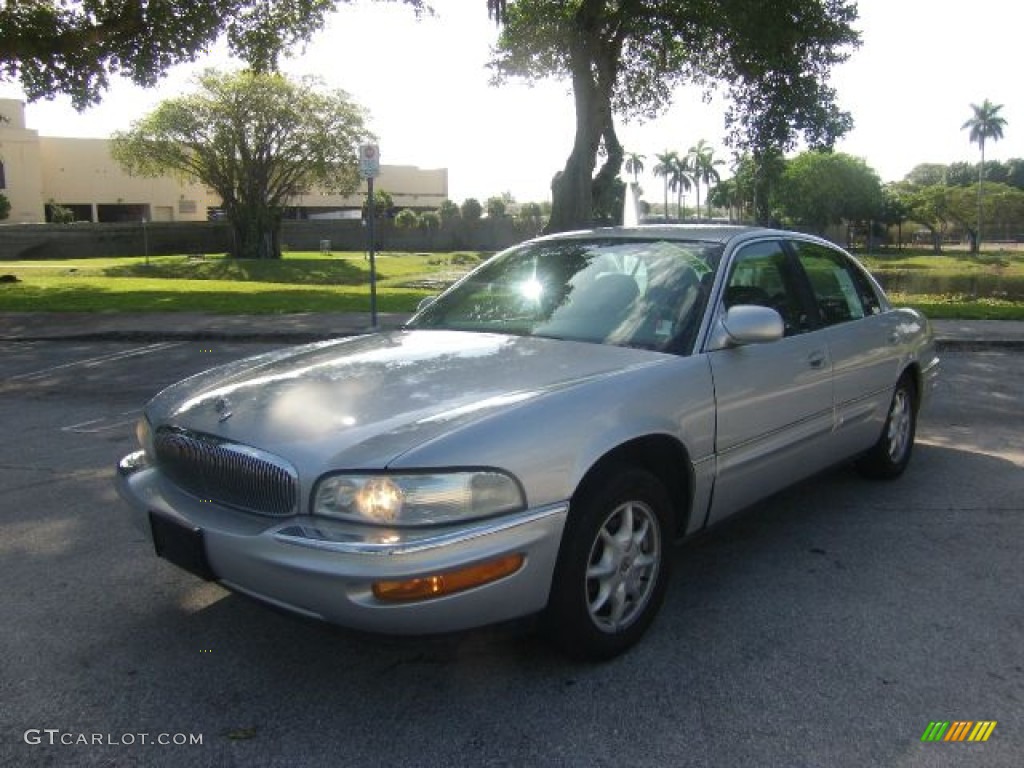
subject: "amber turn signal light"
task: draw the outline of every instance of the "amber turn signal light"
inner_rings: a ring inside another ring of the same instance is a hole
[[[400,581],[385,581],[375,582],[372,587],[373,594],[379,600],[391,602],[404,602],[428,599],[458,592],[495,581],[517,572],[521,568],[525,558],[522,554],[513,554],[458,570]]]

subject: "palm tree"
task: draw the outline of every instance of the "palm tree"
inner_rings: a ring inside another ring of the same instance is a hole
[[[713,151],[709,148],[708,152],[704,155],[705,161],[701,171],[701,174],[708,191],[706,196],[707,218],[711,220],[711,207],[712,203],[711,190],[712,183],[717,184],[721,181],[721,177],[717,167],[725,164],[723,160],[713,158]]]
[[[674,162],[671,178],[671,188],[677,192],[677,219],[682,222],[684,218],[684,213],[682,201],[685,193],[691,189],[692,183],[692,178],[688,171],[686,163],[684,158],[676,156]]]
[[[664,217],[667,222],[668,216],[668,194],[670,183],[673,177],[678,160],[678,153],[666,149],[663,153],[655,154],[658,162],[653,169],[654,176],[660,176],[664,178]]]
[[[720,179],[720,175],[716,167],[725,164],[721,159],[714,159],[714,149],[702,138],[697,144],[690,148],[686,157],[686,164],[691,173],[696,189],[696,204],[698,219],[700,215],[700,187],[702,180],[709,189],[712,182],[717,183]],[[708,219],[711,214],[710,199],[708,205]]]
[[[624,166],[626,173],[634,175],[634,183],[638,184],[638,175],[644,171],[644,165],[643,161],[647,158],[645,155],[639,154],[634,152],[630,152],[626,154]]]
[[[1004,105],[994,105],[987,99],[980,105],[970,104],[973,114],[972,118],[964,123],[961,130],[970,129],[969,140],[979,145],[981,156],[981,162],[979,166],[977,226],[973,249],[975,253],[980,251],[981,239],[982,202],[985,155],[985,143],[988,138],[997,141],[1003,137],[1003,129],[1008,122],[998,114]]]
[[[693,177],[696,189],[696,203],[697,217],[699,220],[700,212],[700,202],[701,198],[700,191],[700,177],[699,173],[700,163],[700,156],[706,140],[701,139],[698,143],[690,148],[684,160],[687,169],[693,173]]]

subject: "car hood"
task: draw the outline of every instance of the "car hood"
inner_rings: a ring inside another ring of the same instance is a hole
[[[521,406],[552,391],[659,362],[665,356],[641,350],[550,339],[444,331],[409,331],[371,335],[284,350],[212,369],[164,390],[147,406],[147,417],[154,426],[168,425],[214,435],[275,453],[302,468],[320,472],[326,466],[353,468],[382,467],[415,446],[501,410]]]

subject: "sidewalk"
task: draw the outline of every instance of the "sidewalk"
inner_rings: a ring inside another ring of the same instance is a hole
[[[369,313],[314,313],[271,315],[222,315],[202,313],[56,313],[0,312],[0,341],[48,341],[67,340],[152,341],[171,340],[204,341],[210,340],[279,342],[283,344],[309,342],[359,334],[371,330]],[[936,320],[932,323],[940,346],[1024,348],[1024,321]],[[411,315],[400,313],[381,313],[378,318],[380,328],[387,330],[401,326]]]

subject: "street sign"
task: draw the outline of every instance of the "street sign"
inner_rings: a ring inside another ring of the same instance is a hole
[[[362,179],[372,179],[380,175],[379,148],[377,144],[367,144],[361,146],[359,150],[360,163],[359,166],[359,174]]]

